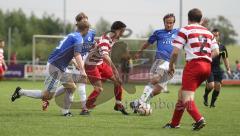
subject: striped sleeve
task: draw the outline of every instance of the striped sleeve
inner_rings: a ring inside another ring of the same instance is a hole
[[[175,38],[173,42],[173,46],[178,48],[181,49],[182,49],[187,40],[187,30],[185,28],[181,28],[179,32],[178,33],[177,37]]]

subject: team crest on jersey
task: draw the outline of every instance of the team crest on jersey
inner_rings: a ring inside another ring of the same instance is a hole
[[[91,41],[91,37],[89,35],[88,39],[89,43]]]
[[[207,42],[206,36],[205,38],[203,35],[199,35],[198,38],[199,42],[205,43],[206,42]]]

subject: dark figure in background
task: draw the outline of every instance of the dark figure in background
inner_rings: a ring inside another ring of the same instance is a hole
[[[131,66],[130,61],[130,56],[127,54],[126,54],[122,56],[121,61],[121,67],[122,79],[123,83],[127,83],[128,82],[129,74]]]
[[[217,41],[219,46],[219,50],[220,52],[218,56],[214,58],[213,59],[211,66],[211,73],[207,80],[205,91],[205,93],[203,97],[204,99],[204,104],[205,106],[209,106],[208,101],[208,97],[209,93],[213,90],[212,97],[210,105],[210,107],[215,107],[215,102],[217,99],[218,95],[219,95],[222,84],[223,72],[222,68],[220,66],[220,62],[221,58],[222,58],[227,71],[227,74],[230,75],[231,75],[231,72],[228,57],[228,53],[226,47],[220,43],[220,33],[218,29],[213,29],[212,33]]]

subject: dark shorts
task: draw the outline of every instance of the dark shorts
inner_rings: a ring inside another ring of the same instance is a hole
[[[213,73],[213,70],[207,80],[208,83],[213,82],[220,82],[221,84],[223,77],[223,72],[221,71],[214,71]]]

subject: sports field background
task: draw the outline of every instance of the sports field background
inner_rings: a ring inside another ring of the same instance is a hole
[[[129,135],[138,136],[146,135],[149,136],[155,136],[159,135],[164,136],[184,136],[188,135],[199,136],[240,136],[240,86],[224,86],[217,102],[217,107],[214,109],[204,107],[202,103],[203,87],[197,90],[196,97],[196,102],[201,112],[204,116],[207,122],[207,126],[200,131],[196,132],[191,131],[191,126],[192,120],[187,113],[185,113],[182,121],[181,128],[176,130],[163,129],[162,126],[166,124],[171,118],[173,110],[173,104],[176,102],[178,86],[172,85],[169,86],[170,94],[161,94],[151,101],[157,105],[157,107],[153,106],[153,114],[147,117],[143,116],[139,116],[132,114],[128,116],[124,116],[117,112],[113,111],[114,101],[113,99],[97,107],[92,111],[90,116],[79,116],[79,110],[73,110],[74,117],[64,117],[60,115],[59,108],[55,105],[54,100],[52,100],[48,111],[45,112],[41,111],[41,101],[28,98],[21,98],[13,103],[9,101],[11,95],[16,86],[20,86],[24,88],[35,89],[43,88],[43,82],[21,81],[0,81],[0,136],[51,136],[55,135],[60,136],[74,135],[91,136],[131,136]],[[137,93],[129,95],[125,91],[123,103],[128,102],[139,96],[143,89],[143,85],[137,85]],[[91,90],[88,86],[87,93]],[[131,112],[128,105],[128,111]]]

